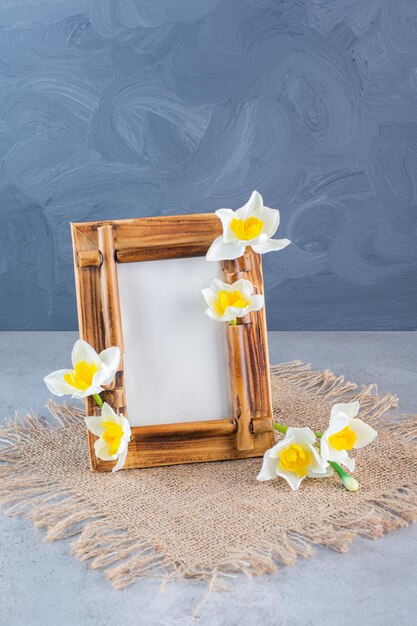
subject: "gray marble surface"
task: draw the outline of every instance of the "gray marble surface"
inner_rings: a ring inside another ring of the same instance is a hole
[[[235,579],[232,592],[214,594],[201,609],[196,623],[206,626],[314,626],[324,623],[340,626],[359,624],[369,626],[414,626],[417,609],[417,527],[413,526],[395,532],[375,542],[360,538],[355,541],[349,554],[343,555],[321,548],[317,548],[317,556],[310,560],[301,560],[293,567],[283,568],[274,575],[248,580],[243,577]],[[0,516],[0,626],[185,626],[192,623],[191,615],[205,593],[207,587],[201,582],[181,581],[169,584],[160,593],[158,581],[145,579],[125,590],[114,590],[99,571],[91,571],[69,554],[69,542],[45,543],[42,532],[25,519],[11,519]],[[300,359],[311,362],[314,368],[328,368],[357,382],[365,383],[378,382],[381,392],[394,391],[401,397],[400,411],[416,411],[417,333],[390,332],[272,332],[269,337],[272,363]],[[40,412],[49,396],[42,382],[42,376],[56,368],[65,366],[72,345],[77,335],[71,332],[27,333],[4,333],[0,334],[0,358],[3,366],[0,382],[0,414],[4,416],[29,409]]]

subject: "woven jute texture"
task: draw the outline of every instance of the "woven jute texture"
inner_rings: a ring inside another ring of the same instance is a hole
[[[276,419],[292,426],[310,426],[316,430],[324,428],[328,422],[331,404],[358,399],[361,405],[360,417],[378,429],[379,437],[371,446],[357,453],[357,476],[362,486],[356,494],[347,492],[337,477],[304,481],[295,494],[282,479],[259,484],[255,479],[261,464],[261,459],[209,463],[94,474],[89,469],[86,437],[82,410],[50,403],[51,420],[30,416],[10,420],[0,434],[4,445],[0,457],[0,499],[7,514],[28,516],[37,527],[45,529],[48,541],[74,537],[72,552],[93,568],[101,568],[116,587],[124,587],[143,575],[159,575],[165,580],[178,577],[199,577],[218,581],[240,572],[253,575],[273,572],[281,564],[291,564],[299,556],[312,556],[314,544],[321,544],[345,552],[356,534],[374,538],[389,530],[406,525],[417,518],[417,417],[385,416],[398,403],[394,395],[379,396],[374,385],[359,388],[328,371],[315,372],[299,361],[272,367],[272,388]]]

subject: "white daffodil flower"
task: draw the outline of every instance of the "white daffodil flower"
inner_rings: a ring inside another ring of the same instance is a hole
[[[235,211],[231,209],[219,209],[215,213],[222,222],[223,234],[214,240],[209,249],[206,256],[207,261],[233,260],[243,255],[247,246],[251,246],[256,253],[263,254],[271,251],[283,249],[291,243],[289,239],[272,239],[278,228],[280,220],[280,214],[278,210],[264,207],[262,196],[255,190],[246,204]]]
[[[94,444],[95,453],[98,458],[107,461],[115,461],[117,458],[117,463],[112,470],[114,472],[120,469],[124,465],[126,458],[131,435],[131,430],[127,418],[122,415],[117,415],[111,407],[107,403],[103,403],[101,410],[101,416],[89,416],[85,417],[85,422],[90,432],[99,437]]]
[[[245,316],[252,311],[257,311],[263,308],[264,304],[264,295],[253,295],[253,285],[249,280],[241,279],[231,284],[224,283],[218,279],[214,279],[211,284],[210,288],[203,289],[202,293],[208,306],[205,312],[211,319],[222,322],[232,321]]]
[[[305,477],[315,478],[324,477],[332,475],[333,471],[329,466],[321,457],[318,450],[314,445],[316,438],[315,433],[309,428],[292,428],[288,428],[284,439],[265,452],[262,468],[257,477],[257,481],[265,481],[273,479],[279,476],[285,479],[288,483],[293,491],[297,490]]]
[[[355,460],[349,457],[348,451],[362,448],[374,441],[377,436],[377,432],[373,428],[355,416],[359,413],[360,403],[357,401],[349,403],[339,403],[334,405],[331,410],[329,426],[321,438],[321,452],[322,458],[326,461],[333,461],[343,465],[348,468],[352,473],[355,469]]]
[[[54,371],[43,379],[50,392],[58,396],[69,394],[74,398],[83,398],[100,393],[104,390],[102,386],[110,384],[114,378],[120,362],[120,351],[118,347],[111,347],[103,351],[99,354],[86,342],[80,339],[74,344],[71,357],[73,369],[65,369]]]

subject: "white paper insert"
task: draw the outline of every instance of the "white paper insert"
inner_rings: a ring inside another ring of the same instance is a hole
[[[129,422],[133,426],[224,419],[232,416],[229,373],[225,324],[213,321],[204,314],[206,304],[200,290],[209,286],[213,278],[221,277],[220,263],[207,262],[204,257],[198,257],[118,264],[119,292],[125,351],[124,362],[126,398]]]

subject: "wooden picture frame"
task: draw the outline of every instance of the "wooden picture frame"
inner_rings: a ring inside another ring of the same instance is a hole
[[[122,356],[120,366],[113,383],[102,395],[115,411],[128,417],[129,410],[126,406],[123,363],[124,348],[118,286],[117,264],[205,255],[212,242],[222,231],[220,220],[213,214],[172,216],[71,224],[80,336],[99,352],[111,346],[119,346]],[[224,323],[227,336],[233,415],[226,419],[133,427],[125,467],[142,468],[154,466],[262,456],[267,449],[274,445],[268,351],[265,314],[263,310],[251,313],[234,326]],[[245,277],[252,282],[256,293],[263,293],[263,281],[261,257],[248,248],[245,255],[233,261],[222,261],[223,282],[231,283]],[[95,435],[88,432],[91,466],[94,471],[110,471],[115,463],[99,460],[94,453]],[[87,415],[100,414],[93,398],[90,397],[86,399]],[[202,299],[202,316],[205,304]]]

